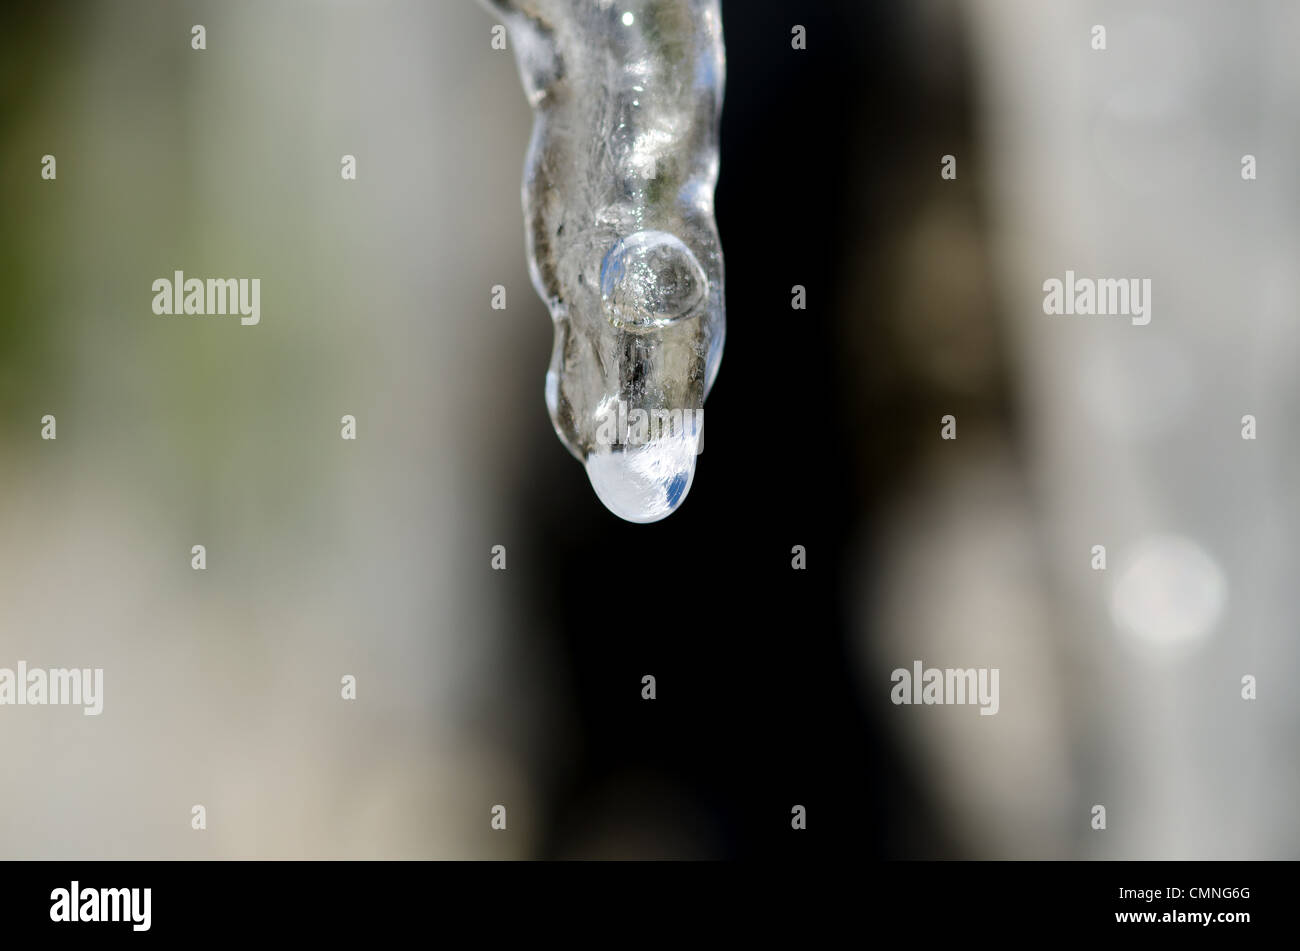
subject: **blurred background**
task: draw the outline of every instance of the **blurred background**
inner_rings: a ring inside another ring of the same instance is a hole
[[[864,858],[1295,858],[1300,850],[1300,644],[1297,640],[1297,187],[1300,8],[1284,2],[724,1],[728,70],[717,215],[727,263],[728,338],[696,481],[681,511],[653,526],[627,525],[605,511],[551,428],[542,395],[552,327],[528,280],[518,186],[532,121],[512,54],[490,48],[491,16],[473,2],[163,2],[6,5],[0,13],[0,269],[0,666],[103,667],[104,714],[35,706],[0,708],[0,857],[17,858],[731,858],[841,854]],[[1152,323],[1043,316],[1042,281],[1065,273],[1153,280]],[[186,276],[261,278],[261,324],[152,315],[153,279]],[[1000,711],[890,704],[891,670],[927,666],[1000,668]],[[490,829],[492,805],[508,807],[508,831]],[[338,438],[343,414],[357,417],[357,441]],[[958,440],[939,440],[943,415],[957,417]],[[1242,155],[1257,156],[1258,181],[1241,179]],[[1241,440],[1242,415],[1258,418],[1259,439]],[[340,677],[357,677],[357,700],[340,700]],[[357,181],[340,179],[342,155],[356,155]],[[789,309],[794,284],[807,287],[807,311]],[[57,441],[39,438],[44,414],[57,416]],[[207,546],[207,570],[190,569],[192,545]],[[507,571],[490,570],[492,546],[507,547]],[[207,831],[190,829],[193,804],[207,807]],[[793,805],[807,807],[807,831],[790,830]],[[1241,699],[1242,676],[1258,677],[1258,700]],[[807,50],[791,49],[791,25],[807,27]],[[791,570],[791,546],[806,546],[807,570]],[[507,287],[507,310],[488,306],[494,284]],[[44,154],[57,157],[57,180],[40,179]],[[190,49],[194,23],[206,26],[206,51]],[[657,677],[657,700],[641,700],[643,675]],[[1090,828],[1093,805],[1106,805],[1107,830]],[[1092,546],[1106,545],[1107,570],[1092,570]],[[1092,50],[1092,25],[1106,26],[1107,50]],[[957,179],[939,177],[944,154],[956,156]]]

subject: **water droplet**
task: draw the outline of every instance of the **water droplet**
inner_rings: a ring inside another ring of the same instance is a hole
[[[590,453],[585,464],[587,473],[598,498],[612,513],[629,522],[648,523],[665,518],[678,508],[688,493],[694,476],[696,457],[694,437],[683,436],[654,440],[644,445]]]

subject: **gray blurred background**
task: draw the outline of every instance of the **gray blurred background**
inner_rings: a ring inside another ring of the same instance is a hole
[[[724,2],[729,66],[717,215],[727,258],[729,338],[692,497],[664,524],[630,527],[606,513],[551,430],[541,394],[552,329],[527,279],[518,185],[531,122],[511,53],[490,49],[492,18],[473,2],[182,2],[16,5],[0,12],[0,268],[0,665],[104,667],[104,709],[0,707],[0,856],[11,858],[299,858],[741,857],[817,853],[883,857],[1294,858],[1300,850],[1297,609],[1296,267],[1300,9],[1286,2]],[[1001,668],[1001,711],[890,705],[890,671],[918,659],[931,666]],[[1081,275],[1153,279],[1152,324],[1043,315],[1043,280]],[[194,277],[261,277],[261,321],[152,315],[152,281],[179,269]],[[789,830],[792,804],[809,807],[807,835]],[[791,285],[809,288],[809,310],[790,313]],[[642,674],[658,676],[659,699],[639,700]],[[805,574],[790,571],[791,545],[809,548]],[[508,547],[508,571],[489,570],[492,545]],[[792,23],[808,26],[808,50],[790,49]],[[941,155],[957,155],[957,181],[939,179]],[[508,806],[508,832],[491,830],[489,809]],[[1240,699],[1244,674],[1259,677],[1259,700]],[[343,414],[358,418],[356,442],[338,438]],[[357,676],[357,701],[339,699],[342,675]],[[951,413],[960,437],[940,441],[939,417]],[[357,181],[339,178],[342,155],[357,156]],[[40,439],[42,415],[58,417],[57,441]],[[1241,180],[1245,153],[1258,156],[1259,180]],[[1239,438],[1245,413],[1260,421],[1257,441]],[[1108,49],[1090,49],[1091,25],[1105,24]],[[190,569],[193,544],[207,546],[207,571]],[[1107,830],[1089,828],[1092,805],[1107,806]],[[207,50],[190,49],[192,24],[206,26]],[[45,153],[57,156],[57,180],[40,180]],[[489,308],[494,284],[507,287],[507,310]],[[1090,569],[1095,544],[1107,546],[1108,570]],[[189,827],[196,803],[207,807],[207,831]]]

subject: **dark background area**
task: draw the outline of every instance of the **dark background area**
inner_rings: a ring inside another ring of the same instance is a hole
[[[562,857],[587,843],[594,814],[648,857],[680,857],[683,843],[669,828],[687,830],[686,854],[732,857],[849,854],[864,858],[952,854],[898,750],[864,704],[851,627],[853,541],[894,479],[906,475],[909,427],[929,406],[859,379],[871,364],[855,359],[851,341],[865,332],[887,342],[887,316],[851,288],[847,271],[874,267],[898,223],[900,192],[934,178],[937,156],[916,157],[914,173],[897,174],[938,130],[967,134],[959,90],[918,85],[907,60],[901,4],[746,2],[723,4],[728,67],[716,209],[726,260],[728,334],[721,372],[706,404],[710,424],[695,484],[683,509],[661,523],[632,526],[593,508],[585,481],[573,478],[572,461],[558,444],[529,447],[548,464],[520,487],[518,518],[532,529],[527,559],[536,614],[567,671],[575,744],[546,768],[551,816],[543,854]],[[791,831],[791,808],[798,803],[808,810],[807,832]],[[790,47],[794,22],[808,28],[807,50]],[[657,700],[641,700],[641,677],[657,677]],[[806,287],[807,310],[791,310],[791,287]],[[807,548],[807,570],[792,569],[793,545]]]

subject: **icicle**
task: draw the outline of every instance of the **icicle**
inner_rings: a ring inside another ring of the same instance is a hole
[[[631,522],[653,522],[675,511],[689,491],[702,441],[703,403],[718,371],[724,339],[723,259],[712,209],[725,65],[719,0],[484,0],[506,23],[535,121],[522,182],[526,240],[533,284],[550,309],[555,326],[554,350],[546,382],[546,401],[558,436],[585,467],[597,495],[609,510]]]

